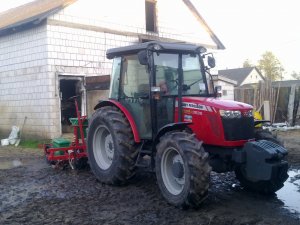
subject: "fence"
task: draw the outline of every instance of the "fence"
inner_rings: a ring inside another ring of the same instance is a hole
[[[269,115],[271,122],[287,122],[291,125],[299,124],[300,120],[299,121],[300,108],[299,110],[300,90],[300,81],[279,81],[273,82],[267,81],[256,84],[247,84],[240,87],[236,87],[234,92],[235,100],[253,105],[255,110],[261,112],[262,115]],[[266,105],[266,101],[269,105],[269,111]]]

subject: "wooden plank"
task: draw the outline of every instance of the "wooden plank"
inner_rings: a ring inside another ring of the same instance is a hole
[[[98,76],[86,77],[86,89],[87,91],[94,90],[108,90],[110,86],[110,75],[104,75],[102,76]]]
[[[291,91],[289,96],[288,111],[287,119],[289,124],[292,124],[293,120],[293,116],[294,104],[295,96],[296,84],[293,84],[291,87]]]
[[[271,119],[270,110],[270,102],[268,101],[264,101],[264,120],[270,120]]]

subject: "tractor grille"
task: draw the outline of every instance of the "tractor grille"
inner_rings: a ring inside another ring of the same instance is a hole
[[[228,142],[229,141],[246,140],[255,138],[254,137],[254,121],[253,117],[244,117],[240,118],[233,118],[235,119],[222,118],[222,120],[224,131],[225,138]]]

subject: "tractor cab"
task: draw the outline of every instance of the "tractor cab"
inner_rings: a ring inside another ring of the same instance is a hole
[[[209,77],[206,76],[206,68],[203,61],[203,54],[207,50],[203,47],[186,44],[155,42],[149,42],[131,46],[112,49],[108,50],[107,57],[114,59],[109,98],[118,101],[127,109],[134,119],[139,135],[141,139],[154,139],[160,129],[169,124],[176,122],[182,122],[182,97],[188,96],[209,97],[215,96],[213,85]],[[214,59],[209,55],[210,65],[214,65]]]

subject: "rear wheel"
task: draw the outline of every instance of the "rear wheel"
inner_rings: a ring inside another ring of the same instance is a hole
[[[171,204],[178,207],[198,207],[207,196],[211,169],[208,162],[208,155],[204,150],[201,144],[194,136],[194,135],[183,132],[172,132],[162,136],[158,145],[157,144],[156,163],[156,174],[159,187],[165,199]]]
[[[108,106],[99,109],[95,112],[90,120],[88,134],[88,154],[90,166],[93,172],[100,181],[109,184],[120,185],[126,183],[127,180],[135,174],[135,162],[137,154],[137,150],[134,146],[134,141],[130,125],[126,117],[116,107]]]

